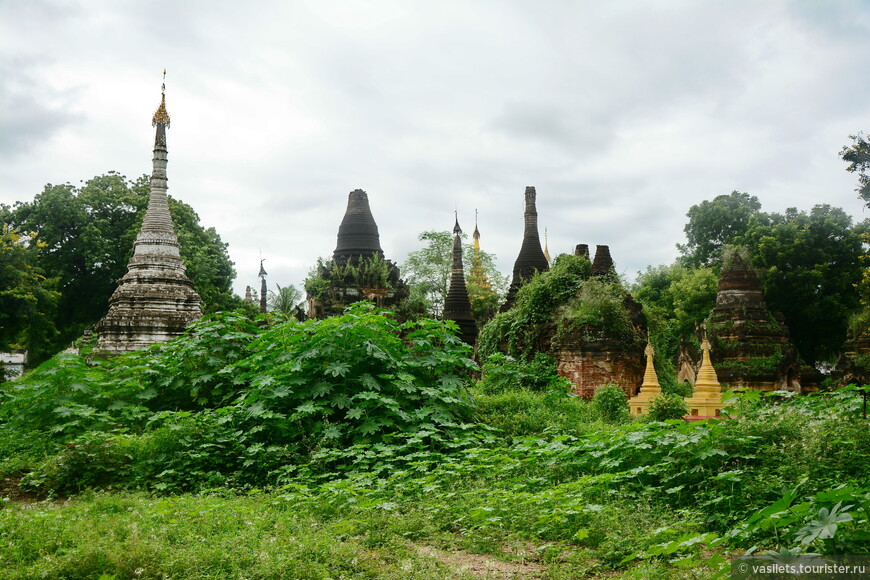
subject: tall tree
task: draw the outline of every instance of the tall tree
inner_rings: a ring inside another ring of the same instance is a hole
[[[732,243],[747,231],[752,217],[760,211],[761,205],[757,198],[746,193],[734,191],[730,194],[717,196],[712,200],[705,200],[700,204],[692,206],[687,213],[689,220],[684,229],[688,241],[685,245],[677,244],[686,265],[697,267],[719,266],[721,259],[722,246]]]
[[[58,350],[80,335],[84,329],[96,323],[106,312],[109,298],[119,279],[125,272],[135,238],[148,204],[149,178],[145,175],[132,182],[115,171],[89,180],[80,188],[70,184],[48,185],[30,202],[18,202],[7,214],[7,222],[23,235],[34,235],[44,246],[39,256],[39,265],[48,277],[59,279],[60,298],[54,322],[59,331],[53,347]],[[231,286],[235,271],[220,236],[212,229],[204,229],[199,223],[199,217],[189,205],[170,198],[170,209],[188,274],[201,297],[206,312],[235,307],[243,301],[232,295]]]
[[[676,362],[681,342],[696,342],[696,329],[709,315],[715,304],[717,291],[718,277],[712,268],[690,268],[678,262],[674,264],[647,268],[646,272],[640,273],[632,289],[632,295],[642,304],[649,323],[650,330],[660,358]]]
[[[37,259],[42,246],[35,237],[23,236],[0,224],[0,352],[15,348],[27,349],[34,360],[41,360],[50,350],[56,331],[53,320],[60,294],[56,291],[57,279],[46,279],[39,268]],[[0,369],[0,380],[2,380],[2,369]]]
[[[417,238],[422,242],[427,242],[423,248],[409,253],[401,269],[404,278],[411,287],[412,296],[422,297],[426,301],[431,316],[441,317],[448,289],[452,263],[453,235],[447,231],[423,231]],[[465,266],[467,284],[471,274],[471,269],[475,263],[479,263],[489,280],[490,288],[479,284],[469,288],[469,297],[476,317],[491,310],[491,304],[500,302],[505,294],[509,280],[499,272],[495,266],[493,255],[480,250],[476,259],[472,245],[463,242],[463,262]],[[463,240],[468,237],[463,234]]]
[[[846,171],[858,173],[859,185],[855,190],[870,208],[870,143],[864,135],[859,132],[858,134],[849,136],[854,142],[850,145],[844,146],[840,153],[841,158],[849,164]]]
[[[845,339],[848,320],[859,307],[858,286],[865,274],[861,259],[866,250],[861,234],[870,230],[870,220],[853,225],[852,218],[841,209],[818,204],[809,213],[790,208],[783,214],[756,213],[746,233],[738,240],[748,247],[754,264],[767,272],[762,281],[768,307],[783,313],[794,343],[804,360],[811,364],[821,361],[834,361]]]

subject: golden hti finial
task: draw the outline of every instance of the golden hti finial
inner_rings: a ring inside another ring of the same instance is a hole
[[[163,76],[163,81],[161,89],[161,102],[152,119],[152,126],[162,124],[169,128],[170,124],[170,117],[166,108],[165,101],[165,85],[166,69],[164,69]]]
[[[543,254],[548,264],[552,263],[551,262],[551,259],[548,248],[548,234],[546,226],[545,229],[545,241]]]

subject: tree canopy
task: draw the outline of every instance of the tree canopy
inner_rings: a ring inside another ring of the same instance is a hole
[[[859,307],[858,285],[862,279],[865,270],[860,258],[866,251],[862,236],[870,227],[867,220],[856,225],[842,209],[818,204],[809,213],[791,208],[784,213],[758,213],[740,240],[749,249],[753,264],[764,270],[763,286],[768,307],[784,315],[794,343],[804,360],[810,364],[836,358],[845,339],[849,318]]]
[[[18,202],[3,213],[3,222],[21,234],[37,240],[41,249],[33,258],[46,277],[58,279],[59,298],[53,322],[58,331],[51,348],[58,350],[80,335],[84,329],[96,323],[107,311],[109,298],[126,269],[136,235],[147,208],[149,193],[149,178],[144,175],[133,181],[113,171],[86,181],[82,186],[49,184],[30,202]],[[235,271],[224,244],[214,228],[205,229],[199,223],[199,217],[191,207],[170,197],[169,204],[187,273],[203,300],[203,308],[207,312],[233,308],[241,302],[230,290]]]
[[[441,317],[449,285],[452,263],[453,235],[447,231],[423,231],[417,238],[422,242],[426,242],[425,247],[410,253],[401,268],[404,278],[411,287],[412,295],[421,297],[426,301],[430,315]],[[463,262],[472,310],[479,325],[493,316],[506,291],[509,280],[496,269],[493,255],[481,250],[476,253],[471,243],[463,242]],[[468,238],[463,234],[463,239]]]
[[[698,267],[718,266],[721,261],[722,246],[731,243],[747,231],[752,217],[760,211],[761,205],[757,197],[734,190],[731,194],[718,196],[711,200],[705,200],[700,204],[692,206],[687,213],[688,221],[684,229],[687,240],[686,244],[677,246],[683,257],[684,262],[689,266]]]
[[[19,234],[3,226],[0,230],[0,352],[15,348],[27,349],[37,360],[45,356],[52,340],[57,332],[52,319],[60,296],[56,289],[57,279],[46,279],[38,265],[38,255],[41,250],[40,245],[35,239]],[[2,380],[2,369],[0,369],[0,380]]]
[[[857,173],[859,180],[859,185],[856,189],[860,198],[864,200],[868,207],[870,207],[870,143],[862,132],[849,137],[854,142],[850,145],[844,146],[840,153],[841,158],[848,163],[847,171]]]

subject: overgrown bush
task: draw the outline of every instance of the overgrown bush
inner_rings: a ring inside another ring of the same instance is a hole
[[[648,413],[651,420],[658,421],[664,421],[672,419],[680,419],[688,414],[688,407],[686,402],[681,396],[676,394],[663,393],[652,399],[649,404]]]
[[[512,357],[499,353],[490,356],[483,367],[480,387],[484,393],[493,394],[519,389],[526,389],[534,391],[543,391],[552,390],[564,392],[568,389],[567,381],[558,375],[556,361],[552,356],[539,352],[534,355],[531,361],[518,360]]]
[[[592,405],[597,410],[598,414],[603,421],[610,423],[619,423],[624,421],[629,417],[630,411],[629,405],[625,393],[618,385],[612,384],[608,384],[602,386],[597,389],[592,399]]]

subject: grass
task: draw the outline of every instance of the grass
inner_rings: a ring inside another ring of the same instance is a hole
[[[0,576],[11,579],[146,578],[258,579],[275,578],[315,579],[364,578],[377,579],[538,578],[617,577],[612,571],[604,570],[589,550],[553,542],[529,542],[505,527],[475,528],[453,519],[457,511],[455,496],[430,497],[394,505],[373,504],[355,505],[299,495],[257,494],[250,496],[179,496],[163,498],[134,493],[90,493],[61,502],[8,503],[0,513],[0,535],[3,545]],[[595,535],[603,535],[615,523],[620,531],[660,524],[669,515],[642,508],[639,517],[628,517],[628,512],[610,513],[593,526]],[[623,573],[626,578],[680,578],[705,577],[701,572],[669,570],[663,564],[645,563]],[[487,491],[466,489],[458,504],[481,500]]]

